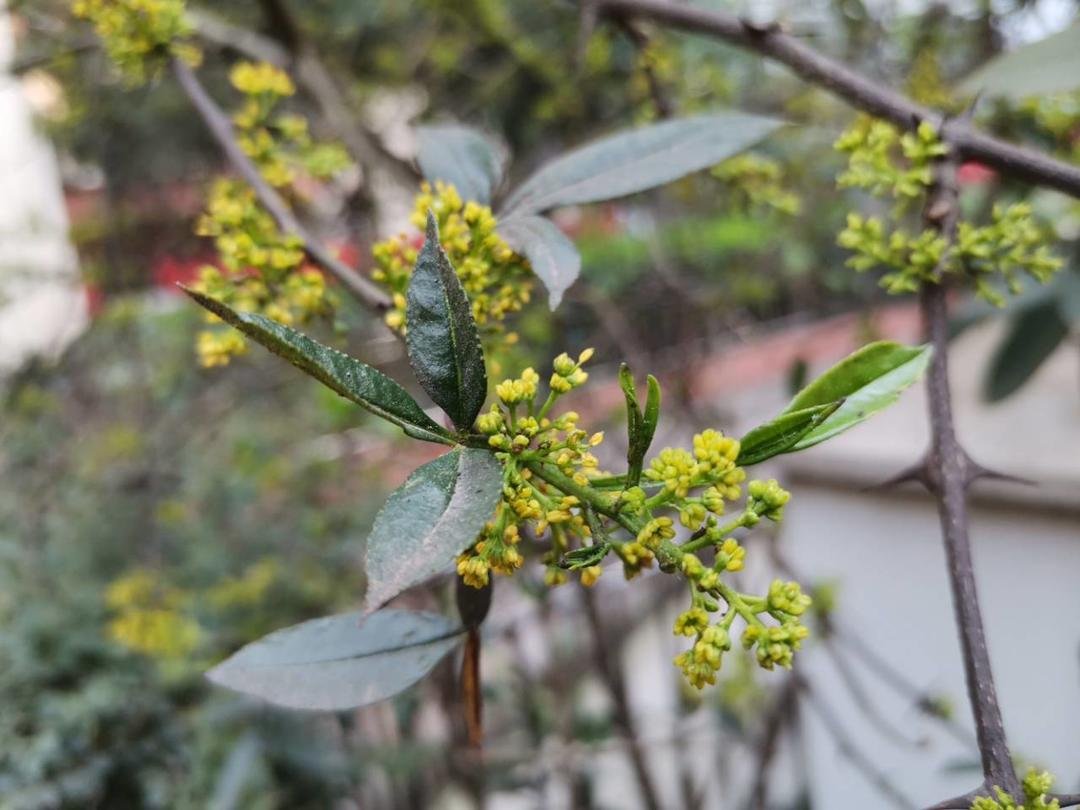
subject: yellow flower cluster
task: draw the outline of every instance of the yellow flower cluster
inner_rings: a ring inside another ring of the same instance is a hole
[[[926,283],[940,283],[946,274],[966,277],[981,297],[998,306],[1005,304],[1001,286],[1014,294],[1020,291],[1023,274],[1045,284],[1063,264],[1047,245],[1046,231],[1035,222],[1030,205],[1021,202],[1005,206],[994,206],[990,222],[979,226],[963,219],[957,223],[955,240],[950,243],[937,229],[924,227],[914,232],[900,224],[887,223],[878,217],[863,217],[853,212],[848,215],[846,227],[838,234],[837,243],[853,253],[846,263],[859,272],[881,267],[886,270],[880,284],[891,293],[917,292]],[[860,188],[875,196],[891,196],[896,202],[891,217],[897,220],[916,203],[925,203],[934,179],[934,164],[949,151],[930,123],[922,122],[914,133],[901,133],[891,124],[864,116],[837,140],[835,147],[849,156],[849,166],[838,178],[838,186]]]
[[[782,170],[780,164],[774,160],[750,153],[745,153],[724,161],[711,170],[712,176],[724,183],[731,196],[740,207],[751,212],[762,209],[771,209],[787,215],[797,215],[801,208],[801,201],[797,195],[785,189],[782,184]]]
[[[231,577],[215,585],[206,595],[207,602],[216,608],[223,610],[259,604],[282,574],[281,564],[276,559],[266,558],[253,564],[237,577]]]
[[[691,685],[699,689],[708,684],[716,684],[716,673],[720,670],[723,653],[731,648],[731,642],[727,630],[719,625],[707,626],[699,632],[697,640],[691,648],[676,657],[675,662]]]
[[[105,604],[117,614],[108,625],[108,636],[129,649],[160,659],[180,659],[192,652],[200,642],[199,625],[187,615],[184,609],[185,595],[173,588],[160,584],[151,572],[139,568],[127,575],[112,582],[105,592]]]
[[[520,311],[530,299],[533,285],[531,268],[525,259],[512,251],[496,231],[496,220],[490,208],[473,201],[463,201],[454,186],[439,182],[433,187],[425,181],[415,201],[411,222],[419,229],[424,227],[428,209],[437,219],[442,246],[455,269],[472,304],[474,317],[485,337],[499,335],[506,344],[516,342],[516,334],[505,332],[504,320],[512,313]],[[418,234],[399,234],[375,245],[372,252],[376,267],[371,276],[391,293],[394,305],[385,316],[386,323],[395,330],[404,331],[406,291],[423,240]]]
[[[479,588],[487,584],[489,571],[509,575],[524,562],[517,548],[520,526],[529,525],[537,538],[551,532],[554,547],[545,579],[551,586],[565,582],[565,573],[553,565],[567,549],[569,537],[590,538],[592,534],[577,496],[559,492],[528,470],[527,461],[544,461],[578,486],[588,486],[592,478],[599,475],[597,458],[591,451],[603,441],[603,432],[590,434],[578,427],[579,414],[569,410],[555,417],[548,415],[561,394],[584,383],[588,376],[582,367],[594,354],[587,348],[575,360],[565,353],[555,358],[548,397],[538,404],[540,376],[533,368],[526,368],[518,378],[505,379],[494,387],[499,401],[477,418],[476,426],[507,467],[503,496],[493,522],[488,525],[474,546],[458,558],[457,569],[465,583]],[[596,583],[602,570],[597,564],[581,568],[582,583],[589,585]]]
[[[692,606],[675,620],[675,634],[695,637],[693,645],[674,660],[695,688],[714,683],[724,652],[731,647],[731,627],[737,617],[747,623],[743,643],[756,649],[762,667],[787,666],[807,631],[798,621],[811,602],[794,583],[775,582],[765,596],[742,594],[723,581],[725,575],[743,570],[746,552],[731,533],[758,524],[762,519],[779,520],[790,495],[774,480],[749,482],[743,512],[723,526],[719,521],[727,502],[741,498],[745,472],[737,464],[741,443],[712,429],[693,436],[692,449],[664,448],[652,461],[640,482],[635,474],[615,475],[600,472],[592,449],[603,442],[603,433],[589,434],[578,426],[578,414],[569,410],[553,418],[550,412],[561,395],[584,384],[589,377],[583,366],[593,355],[589,348],[574,358],[565,352],[554,359],[547,397],[540,403],[541,376],[533,367],[494,386],[498,401],[476,419],[476,427],[503,466],[503,493],[494,515],[471,547],[457,558],[457,572],[465,584],[479,589],[490,583],[492,574],[511,574],[524,563],[518,544],[526,527],[538,539],[550,535],[550,549],[544,556],[546,585],[553,586],[567,582],[569,572],[577,572],[583,585],[592,586],[603,573],[601,562],[611,553],[620,560],[627,580],[659,561],[662,572],[683,574],[691,589]],[[680,523],[694,533],[687,539],[677,543],[676,512]],[[707,564],[698,553],[708,548],[713,559]],[[709,615],[721,611],[721,603],[727,605],[714,624]],[[629,539],[615,539],[620,532],[628,532]]]
[[[214,239],[222,267],[204,267],[194,288],[239,310],[258,312],[288,325],[331,314],[336,304],[321,273],[307,265],[300,240],[281,231],[271,216],[260,206],[252,189],[235,179],[218,179],[210,191],[206,213],[198,220],[197,233]],[[233,67],[229,77],[234,87],[246,96],[244,105],[234,118],[239,143],[270,185],[285,190],[303,174],[319,178],[329,177],[349,163],[343,151],[335,145],[316,144],[311,140],[304,117],[276,113],[278,102],[296,91],[287,73],[270,64],[242,62]],[[197,352],[203,366],[221,366],[246,349],[246,340],[232,329],[216,328],[203,331],[197,338]],[[208,322],[217,323],[213,315],[207,315]]]
[[[970,810],[1060,810],[1060,801],[1048,795],[1052,789],[1054,780],[1050,773],[1032,768],[1026,772],[1021,785],[1025,803],[1019,804],[998,786],[993,787],[994,797],[982,796],[974,798]]]
[[[498,507],[495,519],[487,524],[478,541],[457,559],[457,571],[467,586],[481,588],[488,584],[491,572],[508,576],[521,567],[524,561],[523,555],[517,547],[520,541],[518,525],[509,522],[512,518],[513,511],[504,501]]]
[[[751,624],[744,631],[741,639],[744,649],[750,650],[756,646],[756,655],[759,665],[768,670],[772,670],[775,665],[790,669],[793,659],[794,652],[800,648],[802,641],[808,637],[809,631],[805,626],[794,621],[788,621],[778,626],[767,626],[763,624]]]
[[[202,61],[199,49],[187,40],[193,31],[190,22],[186,17],[184,0],[75,0],[72,6],[74,15],[91,21],[97,34],[103,41],[106,51],[127,82],[140,85],[158,72],[170,56],[178,57],[193,65]]]

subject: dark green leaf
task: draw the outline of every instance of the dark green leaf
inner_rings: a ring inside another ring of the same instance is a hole
[[[507,157],[505,148],[480,131],[462,125],[444,124],[417,127],[419,146],[417,159],[425,179],[433,183],[440,180],[454,185],[462,198],[488,204],[502,177]]]
[[[429,211],[425,244],[420,252],[407,292],[406,325],[406,342],[409,360],[422,387],[462,431],[470,429],[487,396],[487,379],[483,353],[471,305],[453,268],[439,242],[438,228],[434,217]]]
[[[842,401],[829,404],[814,406],[805,409],[784,413],[775,419],[751,430],[740,440],[740,452],[736,463],[740,466],[750,466],[793,450],[803,437],[820,425],[841,406]]]
[[[742,151],[770,134],[784,123],[778,120],[737,112],[727,112],[665,121],[600,139],[566,154],[543,166],[511,194],[504,207],[506,213],[538,213],[562,206],[612,199],[668,183],[691,173],[714,165]]]
[[[246,646],[206,674],[216,684],[290,708],[328,710],[346,710],[374,703],[403,691],[429,672],[461,639],[461,627],[437,614],[387,610],[365,617],[359,611],[312,620],[273,633]]]
[[[971,94],[982,93],[989,96],[1002,96],[1015,100],[1031,96],[1069,91],[1080,87],[1080,25],[1075,25],[1059,33],[997,56],[961,82],[959,90]]]
[[[367,542],[366,571],[368,582],[366,607],[370,612],[408,588],[418,584],[447,569],[456,557],[474,542],[487,521],[491,519],[502,492],[502,467],[489,451],[477,449],[457,449],[418,468],[389,498],[378,514]]]
[[[1025,311],[1012,321],[1009,331],[995,351],[985,380],[983,394],[988,402],[997,402],[1006,398],[1021,388],[1069,334],[1069,327],[1062,316],[1057,302],[1051,301]]]
[[[930,346],[908,347],[886,341],[869,344],[838,363],[802,390],[783,412],[788,413],[843,400],[843,404],[830,417],[807,433],[791,450],[800,450],[812,446],[846,430],[893,403],[903,391],[920,377],[928,364],[932,350]]]
[[[430,418],[409,394],[393,380],[375,369],[343,353],[323,345],[299,332],[259,314],[237,312],[218,301],[194,290],[184,288],[186,293],[202,306],[274,353],[282,357],[342,396],[402,428],[406,434],[418,439],[445,444],[454,443],[447,431]]]
[[[550,220],[542,216],[519,214],[509,216],[498,223],[498,232],[511,248],[528,259],[535,274],[541,279],[548,291],[550,309],[556,309],[564,293],[580,275],[581,257],[573,242]]]

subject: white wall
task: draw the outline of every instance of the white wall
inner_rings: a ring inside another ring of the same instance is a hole
[[[87,320],[86,298],[77,274],[77,260],[68,239],[68,226],[59,173],[50,144],[38,133],[20,83],[6,72],[15,57],[10,21],[0,0],[0,122],[0,254],[0,376],[11,371],[35,354],[54,356],[84,328]]]

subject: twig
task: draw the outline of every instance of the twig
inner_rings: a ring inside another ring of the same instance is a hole
[[[297,237],[309,258],[330,273],[351,294],[362,304],[377,311],[382,311],[390,307],[389,297],[379,288],[336,257],[302,226],[281,196],[268,184],[252,161],[243,151],[236,140],[231,122],[209,95],[191,68],[180,59],[172,59],[173,72],[182,88],[234,169],[253,190],[262,205],[271,215],[283,231]]]
[[[788,678],[780,689],[779,694],[767,715],[763,731],[757,746],[758,755],[755,770],[755,779],[750,798],[749,805],[753,810],[768,810],[768,792],[770,767],[775,757],[782,730],[794,719],[797,703],[798,685],[794,678]]]
[[[622,18],[650,19],[677,29],[717,38],[741,48],[753,51],[788,66],[803,80],[821,86],[857,108],[909,130],[924,121],[934,123],[940,131],[944,122],[943,115],[872,81],[810,47],[776,26],[753,26],[731,13],[708,10],[662,0],[593,0],[600,11]],[[965,121],[951,125],[947,140],[960,158],[978,160],[1018,179],[1058,190],[1080,198],[1080,167],[1057,160],[1047,155],[987,135]]]
[[[841,754],[866,777],[869,782],[873,785],[896,806],[908,810],[915,810],[916,806],[861,750],[848,735],[829,705],[812,689],[808,681],[799,674],[794,672],[791,677],[797,685],[800,692],[807,696],[806,704],[815,712],[834,741]]]

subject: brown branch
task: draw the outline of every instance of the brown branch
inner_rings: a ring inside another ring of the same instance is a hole
[[[1076,806],[1080,806],[1080,793],[1075,794],[1057,794],[1052,797],[1058,801],[1061,808]]]
[[[928,487],[937,501],[957,628],[959,633],[969,699],[973,714],[985,781],[983,787],[999,786],[1015,798],[1021,799],[1020,784],[1013,766],[996,692],[978,597],[970,542],[967,492],[970,481],[970,460],[956,437],[952,408],[952,397],[948,374],[948,322],[947,299],[944,281],[922,283],[919,300],[928,340],[934,347],[926,380],[931,439],[926,471]],[[941,162],[938,168],[936,185],[926,204],[927,224],[938,229],[952,245],[958,215],[955,154]]]
[[[858,109],[889,121],[904,129],[912,129],[926,120],[942,130],[944,116],[864,77],[781,30],[779,26],[754,26],[729,13],[704,9],[663,0],[593,0],[599,10],[620,18],[649,19],[676,29],[717,38],[735,46],[755,52],[788,66],[803,80],[822,87]],[[966,121],[951,125],[947,140],[960,158],[978,160],[1018,179],[1058,190],[1080,198],[1080,167],[1057,160],[1042,153],[1001,140],[980,131]]]
[[[191,67],[181,60],[175,58],[172,62],[173,72],[180,85],[235,171],[253,190],[262,206],[268,211],[283,231],[300,239],[305,252],[310,259],[331,274],[359,302],[375,311],[383,311],[390,306],[390,299],[380,288],[336,257],[304,228],[281,196],[264,179],[258,169],[237,142],[231,121],[212,99],[199,81]]]

